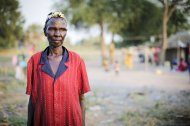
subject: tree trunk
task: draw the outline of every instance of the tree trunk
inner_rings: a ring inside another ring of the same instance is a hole
[[[165,61],[165,56],[168,42],[167,35],[168,20],[168,8],[167,3],[164,8],[163,21],[163,38],[162,47],[161,58],[161,62],[163,66]]]
[[[101,56],[102,62],[101,60],[102,64],[103,66],[103,64],[106,59],[106,52],[105,43],[104,32],[104,28],[102,20],[99,24],[100,28],[100,32],[101,42]]]
[[[114,43],[114,33],[112,33],[111,38],[111,43]]]

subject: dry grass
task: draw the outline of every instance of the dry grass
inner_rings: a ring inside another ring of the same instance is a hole
[[[140,111],[129,111],[124,114],[123,115],[121,120],[128,126],[189,126],[190,124],[190,109],[188,104],[187,104],[184,106],[171,106],[169,102],[164,104],[158,102],[151,108],[147,109],[147,110],[142,112]]]

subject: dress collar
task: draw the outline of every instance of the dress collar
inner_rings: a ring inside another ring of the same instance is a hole
[[[56,73],[55,76],[53,73],[47,57],[49,52],[49,47],[46,48],[42,53],[40,61],[40,64],[44,66],[42,66],[42,71],[46,73],[52,77],[52,78],[57,79],[59,77],[67,70],[68,66],[65,65],[65,63],[69,61],[69,54],[67,49],[63,46],[62,45],[63,51],[63,55],[62,60],[61,60]]]
[[[49,45],[42,53],[40,61],[40,64],[46,64],[44,63],[49,60],[47,58],[49,51]],[[67,49],[63,46],[62,45],[63,51],[63,55],[62,53],[64,62],[68,62],[69,60],[69,54]]]

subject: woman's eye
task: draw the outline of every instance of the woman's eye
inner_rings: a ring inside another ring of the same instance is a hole
[[[47,29],[50,31],[54,31],[56,29],[51,28]]]
[[[66,29],[60,29],[60,32],[66,32]]]

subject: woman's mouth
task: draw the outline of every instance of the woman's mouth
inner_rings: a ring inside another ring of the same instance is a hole
[[[52,39],[52,41],[63,41],[60,39]]]

